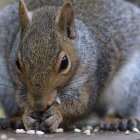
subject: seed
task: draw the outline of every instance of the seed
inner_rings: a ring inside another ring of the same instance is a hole
[[[95,133],[99,131],[100,128],[98,127],[96,127],[93,132],[95,132]]]
[[[91,130],[85,130],[84,133],[85,134],[88,136],[92,135],[91,134]]]
[[[16,133],[18,134],[22,134],[26,133],[24,129],[16,129]]]
[[[130,135],[130,131],[128,129],[125,133],[125,135]]]
[[[64,132],[63,128],[59,128],[54,132],[59,133],[60,133]]]
[[[28,134],[35,134],[35,130],[29,130],[25,133]]]
[[[36,131],[36,134],[39,135],[44,135],[44,132],[42,131]]]
[[[57,100],[58,104],[61,104],[61,101],[59,97],[57,97],[56,102]]]
[[[81,130],[76,128],[76,129],[73,130],[77,133],[80,133],[81,131]]]
[[[7,139],[7,135],[3,134],[0,136],[0,139],[2,140],[6,140]]]
[[[140,132],[138,128],[133,128],[132,131],[136,133],[139,133]]]

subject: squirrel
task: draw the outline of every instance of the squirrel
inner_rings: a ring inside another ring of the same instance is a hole
[[[139,47],[140,43],[140,9],[135,5],[123,0],[68,0],[20,0],[18,9],[18,3],[11,5],[4,9],[0,16],[2,20],[0,20],[0,48],[2,51],[0,52],[2,73],[0,77],[3,82],[0,87],[2,89],[0,94],[1,96],[0,101],[8,117],[11,118],[18,115],[22,116],[23,123],[26,130],[32,129],[53,132],[59,127],[66,127],[74,124],[78,126],[83,125],[93,124],[96,117],[100,119],[95,123],[100,125],[101,129],[114,130],[118,129],[123,130],[132,129],[136,127],[140,130],[140,114],[139,109],[140,99],[139,92],[140,90],[139,85],[140,61],[139,63],[140,53]],[[7,85],[6,89],[3,85]]]

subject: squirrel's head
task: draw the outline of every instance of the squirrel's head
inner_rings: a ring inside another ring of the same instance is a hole
[[[27,95],[28,104],[33,107],[34,110],[41,111],[45,110],[49,106],[51,105],[58,96],[58,95],[62,94],[59,89],[60,89],[67,85],[67,84],[73,76],[77,66],[78,60],[75,50],[74,43],[76,36],[76,31],[74,21],[74,11],[71,3],[67,2],[60,8],[47,6],[39,9],[37,9],[31,12],[28,11],[24,2],[20,0],[19,10],[20,28],[21,26],[20,44],[16,62],[16,65],[19,76],[23,84],[26,88],[28,92]]]

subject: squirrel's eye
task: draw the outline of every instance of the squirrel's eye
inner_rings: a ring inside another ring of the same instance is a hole
[[[21,71],[21,67],[18,57],[15,63],[16,63],[16,66],[19,71]]]
[[[68,67],[69,61],[67,56],[66,55],[62,57],[59,71],[63,71],[64,70]]]

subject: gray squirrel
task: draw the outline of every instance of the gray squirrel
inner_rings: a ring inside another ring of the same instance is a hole
[[[139,84],[140,80],[139,76],[140,70],[140,51],[139,47],[140,43],[140,8],[126,1],[120,0],[70,0],[69,2],[66,0],[20,0],[19,5],[16,3],[7,7],[0,12],[0,54],[1,68],[0,79],[1,83],[0,90],[0,101],[8,117],[12,118],[16,116],[21,116],[26,130],[33,129],[53,132],[59,127],[65,127],[73,124],[80,125],[88,125],[94,122],[95,116],[100,119],[96,122],[102,129],[113,130],[119,129],[122,130],[132,129],[135,127],[140,128],[139,122],[140,114],[139,110],[140,98],[139,94],[140,88]],[[1,120],[0,124],[4,129],[4,120]],[[12,123],[7,120],[9,128]]]

